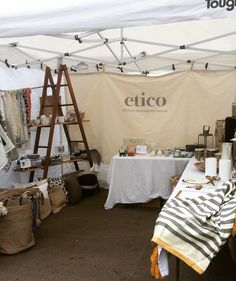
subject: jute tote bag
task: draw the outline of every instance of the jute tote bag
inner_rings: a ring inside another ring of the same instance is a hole
[[[10,255],[18,253],[31,247],[35,245],[35,240],[34,235],[32,229],[32,201],[24,199],[23,203],[21,199],[15,199],[13,205],[5,203],[5,205],[8,211],[7,215],[3,216],[0,216],[0,253]],[[18,201],[18,204],[15,202]]]

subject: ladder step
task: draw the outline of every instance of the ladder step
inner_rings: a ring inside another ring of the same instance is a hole
[[[70,143],[84,143],[84,141],[82,140],[70,140]]]
[[[58,85],[47,85],[46,87],[50,88],[54,88]],[[58,86],[63,87],[68,86],[68,84],[67,84],[62,84]]]
[[[38,148],[48,148],[48,146],[38,146]]]
[[[70,104],[60,104],[60,106],[74,106],[74,104],[72,103]]]
[[[75,106],[72,104],[60,104],[57,106]],[[43,105],[40,107],[54,107],[54,105]]]

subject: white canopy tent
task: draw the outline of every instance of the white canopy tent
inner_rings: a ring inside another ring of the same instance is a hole
[[[230,69],[234,69],[236,62],[235,44],[236,40],[236,22],[235,1],[225,0],[198,0],[188,1],[184,0],[160,1],[145,1],[141,0],[113,1],[104,0],[72,1],[30,1],[24,0],[19,3],[18,1],[8,1],[2,4],[0,14],[0,62],[3,66],[16,68],[27,67],[44,68],[47,64],[56,70],[58,61],[66,63],[72,71],[85,72],[99,71],[146,74],[155,74],[193,69]]]
[[[54,0],[48,1],[9,1],[2,3],[0,13],[0,90],[42,86],[43,82],[43,71],[47,65],[56,71],[59,63],[65,63],[72,74],[84,74],[72,76],[76,91],[89,119],[94,120],[88,125],[88,139],[92,141],[92,147],[98,148],[107,165],[112,154],[116,153],[125,135],[120,134],[147,134],[150,141],[158,139],[160,145],[184,145],[183,140],[173,136],[182,135],[185,142],[193,142],[204,121],[213,126],[216,119],[221,119],[230,114],[231,102],[235,100],[236,88],[235,84],[236,50],[236,2],[229,0],[182,0],[158,1],[128,0],[113,1],[109,0],[65,1]],[[121,117],[120,113],[124,108],[123,99],[127,98],[119,93],[140,96],[144,91],[145,97],[163,95],[166,90],[166,85],[171,86],[167,92],[169,117],[158,111],[152,115],[148,112],[124,113]],[[157,84],[147,76],[160,75],[173,72],[173,78],[165,77]],[[139,81],[129,79],[126,75],[122,79],[109,73],[121,74],[138,74]],[[173,127],[167,127],[166,123],[185,109],[185,113],[174,120]],[[197,94],[199,101],[192,106],[188,106]],[[114,102],[114,108],[106,108],[106,101]],[[121,128],[116,134],[110,132],[115,126]],[[148,120],[144,131],[141,123],[144,119]],[[199,116],[196,111],[201,108],[205,113]],[[101,116],[100,111],[107,112],[108,116]],[[211,104],[214,111],[207,112]],[[191,118],[187,114],[195,111]],[[167,138],[173,143],[165,143]],[[204,73],[209,74],[202,80]],[[185,125],[178,127],[185,120]],[[221,105],[227,100],[225,107]],[[121,126],[121,120],[126,127]],[[135,125],[135,131],[130,129]]]

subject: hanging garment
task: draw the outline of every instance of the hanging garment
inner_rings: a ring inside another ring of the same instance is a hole
[[[12,150],[12,148],[13,150],[15,146],[14,145],[3,128],[2,127],[0,123],[0,134],[1,142],[4,148],[6,154]]]
[[[6,134],[6,127],[3,115],[1,109],[0,112],[0,126],[2,126],[2,128]],[[10,168],[11,164],[12,160],[11,162],[11,158],[8,152],[8,162],[4,167],[4,171],[7,172]],[[1,107],[1,98],[0,100],[0,109]],[[2,138],[3,144],[5,143],[5,142]]]
[[[22,129],[21,144],[25,144],[28,140],[28,128],[27,121],[26,106],[25,99],[24,90],[19,90],[18,92],[17,90],[16,96],[17,102],[19,106]]]
[[[17,147],[21,147],[24,143],[26,143],[28,139],[27,126],[24,101],[22,97],[22,92],[14,91],[5,92],[5,93],[3,97],[3,104],[5,113],[7,118],[6,119],[6,126],[8,134],[12,141]]]
[[[2,144],[2,140],[0,137],[0,170],[2,170],[8,162],[8,161],[4,147],[3,142]]]
[[[3,155],[2,157],[3,153],[2,151],[0,155],[1,159],[3,156],[3,167],[0,169],[4,169],[7,172],[9,169],[11,165],[11,158],[9,154],[9,152],[13,150],[15,147],[13,143],[11,141],[3,127],[1,125],[1,121],[0,123],[0,132],[1,146],[3,146],[5,153],[6,159],[7,157],[7,162],[5,163],[6,160],[4,156]],[[2,147],[1,148],[2,150]]]
[[[0,111],[0,124],[4,130],[5,132],[6,130],[6,126],[3,115],[1,109]],[[0,101],[1,103],[1,99]]]
[[[29,88],[25,88],[27,89],[24,89],[23,95],[25,102],[26,116],[27,124],[30,124],[31,118],[31,89]]]

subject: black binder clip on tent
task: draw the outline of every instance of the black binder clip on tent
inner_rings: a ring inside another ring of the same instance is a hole
[[[172,64],[172,70],[175,71],[175,69],[176,69],[174,64]]]
[[[8,68],[10,68],[10,64],[9,64],[7,59],[5,59],[5,63]]]
[[[77,68],[76,70],[75,66],[71,66],[70,69],[72,72],[77,72]]]
[[[77,35],[74,36],[75,40],[76,40],[80,43],[82,43],[82,39]]]
[[[95,66],[97,70],[98,71],[103,68],[103,64],[101,63],[97,64]]]
[[[122,74],[124,72],[123,67],[118,66],[117,68],[121,71]]]
[[[25,63],[27,68],[29,68],[30,70],[30,66],[27,60],[26,59],[26,63]]]
[[[206,63],[205,66],[205,70],[209,69],[208,68],[208,63]]]
[[[187,60],[187,64],[191,64],[191,70],[192,70],[194,65],[194,61],[190,60]]]

